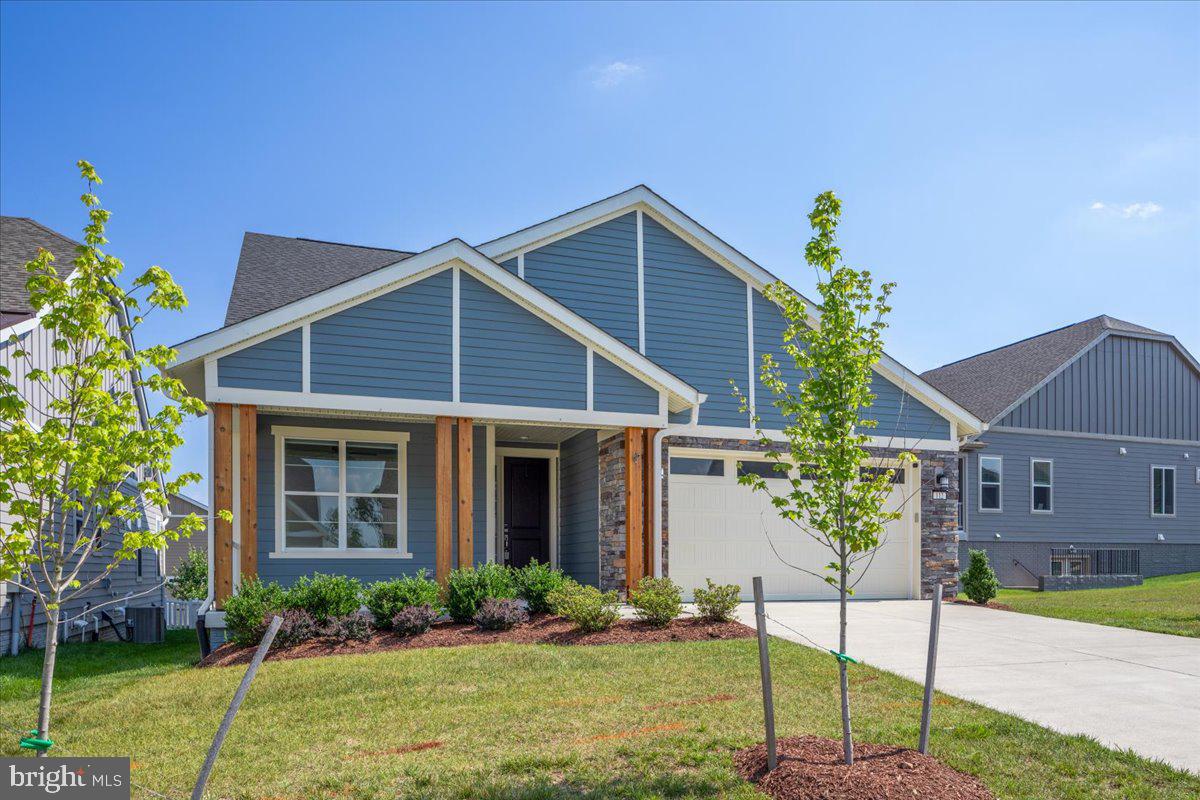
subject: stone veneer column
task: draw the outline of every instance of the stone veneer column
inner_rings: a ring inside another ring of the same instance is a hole
[[[616,590],[624,596],[626,576],[625,487],[624,436],[619,434],[599,443],[600,526],[599,531],[599,578],[601,591]]]
[[[958,465],[958,453],[937,453],[928,452],[919,454],[921,461],[921,595],[923,599],[932,597],[934,585],[943,584],[943,596],[949,598],[956,596],[959,583],[959,538],[958,501],[960,489],[960,479]],[[944,491],[936,486],[937,472],[943,472],[950,482]]]

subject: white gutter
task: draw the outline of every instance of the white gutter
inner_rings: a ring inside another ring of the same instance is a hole
[[[666,436],[690,433],[698,433],[698,419],[700,404],[692,405],[690,420],[687,424],[667,427],[659,430],[653,438],[653,468],[654,474],[653,529],[653,576],[662,577],[663,568],[662,547],[662,509],[663,487],[662,442]],[[707,395],[701,395],[701,403],[707,399]]]

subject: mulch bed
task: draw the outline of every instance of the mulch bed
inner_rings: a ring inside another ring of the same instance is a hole
[[[959,597],[951,601],[956,604],[979,608],[984,607],[997,610],[1008,611],[1015,610],[1009,605],[990,600],[985,604],[979,604],[967,598]]]
[[[777,743],[778,765],[775,771],[768,773],[765,743],[742,750],[734,755],[735,768],[742,777],[756,784],[759,790],[776,800],[915,800],[993,800],[994,796],[977,778],[955,770],[931,757],[909,749],[869,743],[855,743],[855,763],[850,768],[843,764],[842,741],[812,736],[781,738]]]
[[[437,647],[448,647],[497,643],[577,645],[637,644],[679,641],[699,641],[750,638],[756,635],[755,630],[735,621],[718,623],[695,619],[677,619],[663,629],[633,620],[620,620],[609,630],[592,633],[579,633],[568,620],[540,613],[527,622],[508,631],[482,631],[472,624],[441,622],[424,634],[403,637],[387,631],[374,631],[369,640],[342,642],[328,638],[318,638],[287,648],[271,649],[267,660],[278,660]],[[198,666],[227,666],[249,663],[256,648],[226,643],[212,652]]]

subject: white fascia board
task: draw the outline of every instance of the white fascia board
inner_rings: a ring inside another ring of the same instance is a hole
[[[368,396],[221,387],[210,384],[207,389],[209,403],[251,404],[300,410],[325,411],[346,411],[373,414],[468,417],[480,420],[516,421],[549,424],[566,424],[590,427],[666,427],[666,415],[595,411],[528,406],[519,406],[463,402],[402,399]]]
[[[598,350],[656,388],[664,388],[693,404],[701,402],[698,391],[595,325],[501,267],[461,240],[455,239],[389,266],[236,324],[190,340],[177,346],[178,355],[171,369],[201,358],[212,358],[329,315],[393,289],[402,284],[414,282],[459,263],[485,283],[570,336]]]
[[[690,427],[680,434],[700,438],[729,439],[745,441],[759,441],[761,435],[776,443],[786,443],[788,439],[784,432],[779,430],[766,430],[758,431],[750,428],[700,425],[695,427]],[[905,450],[955,452],[959,450],[959,442],[952,440],[930,439],[907,437],[877,436],[871,435],[867,443],[867,447]]]

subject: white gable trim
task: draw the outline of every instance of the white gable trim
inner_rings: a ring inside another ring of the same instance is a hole
[[[483,283],[586,346],[594,348],[642,381],[671,392],[688,405],[703,403],[703,394],[598,327],[496,264],[460,240],[456,239],[368,274],[236,324],[177,345],[178,354],[171,370],[200,359],[207,362],[312,322],[447,269],[466,269]]]
[[[477,246],[479,251],[496,261],[506,260],[514,256],[523,259],[525,253],[631,212],[638,212],[639,274],[641,279],[641,247],[642,217],[646,213],[704,254],[746,282],[752,289],[760,292],[779,279],[721,239],[643,184],[621,193],[544,222]],[[984,430],[984,422],[885,353],[876,367],[877,372],[957,426],[962,436]],[[816,305],[797,291],[809,310],[809,324],[819,325]]]

